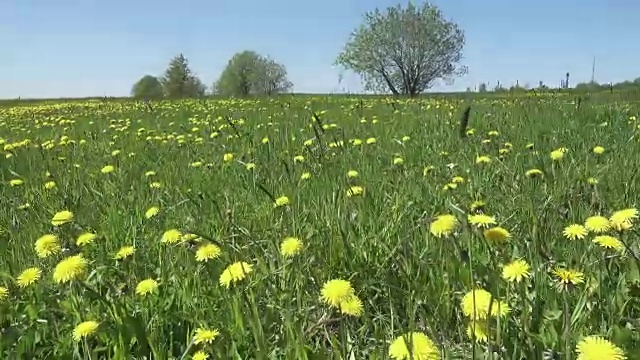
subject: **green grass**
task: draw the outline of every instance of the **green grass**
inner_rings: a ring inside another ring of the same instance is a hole
[[[613,234],[627,245],[624,252],[604,249],[592,242],[593,233],[580,240],[566,240],[562,229],[594,215],[610,216],[614,211],[638,206],[640,157],[637,135],[640,109],[636,103],[603,97],[583,102],[578,110],[571,96],[474,99],[469,127],[476,133],[461,140],[457,123],[464,104],[463,98],[400,100],[381,98],[299,97],[263,100],[157,102],[152,110],[133,102],[65,102],[0,108],[0,138],[4,147],[0,161],[0,252],[0,283],[9,293],[0,303],[0,352],[4,358],[103,359],[188,359],[199,349],[217,359],[388,359],[390,342],[411,330],[424,333],[439,347],[442,359],[541,359],[544,352],[555,352],[558,359],[576,359],[575,345],[586,335],[601,335],[623,349],[630,359],[640,359],[640,283],[638,235],[635,228]],[[473,342],[465,332],[470,322],[460,309],[463,295],[481,287],[512,309],[505,317],[489,319],[489,342]],[[337,278],[349,280],[364,309],[362,316],[346,316],[319,300],[324,282]],[[484,210],[512,235],[503,245],[488,241],[467,220],[471,202],[484,200]],[[69,283],[57,284],[51,275],[60,259],[80,253],[89,261],[85,274]],[[229,264],[245,260],[254,270],[228,289],[218,283],[220,275]],[[502,279],[502,265],[518,258],[526,259],[532,275],[519,284]],[[430,222],[439,214],[454,214],[461,222],[453,234],[439,239],[430,233]],[[56,234],[65,251],[42,259],[35,255],[34,241],[48,233]],[[552,271],[560,266],[584,272],[583,284],[559,289]],[[169,245],[160,240],[169,228],[199,235],[198,241]],[[195,249],[209,241],[222,249],[221,257],[205,262],[196,262]],[[42,278],[24,289],[14,281],[23,269],[36,266],[42,268]],[[304,244],[303,250],[291,259],[280,255],[280,243],[287,237],[298,237]],[[101,323],[96,333],[77,343],[72,336],[75,326],[90,319]],[[211,345],[192,344],[195,328],[218,329],[220,334]],[[139,281],[150,278],[160,282],[156,293],[141,297],[134,291]],[[72,210],[74,221],[55,227],[50,223],[55,212]],[[135,255],[121,262],[112,259],[118,248],[135,245]],[[99,235],[90,245],[76,246],[76,237],[87,230]],[[568,149],[561,161],[551,161],[550,152],[563,146]],[[346,196],[351,185],[363,186],[364,196]],[[291,205],[274,208],[274,198],[287,195]],[[443,189],[456,175],[465,179],[454,189]],[[537,167],[544,176],[531,179],[524,172]],[[144,212],[157,205],[160,213],[148,220]],[[476,165],[476,156],[491,156],[490,164]],[[591,151],[598,144],[607,150],[599,156]],[[106,164],[115,166],[114,173],[100,173]],[[9,186],[11,179],[24,179],[22,186]],[[358,178],[347,178],[349,169],[359,172]],[[43,187],[48,180],[57,183],[53,190]],[[223,162],[223,154],[233,154],[233,161]],[[394,165],[394,158],[403,158],[403,165]]]

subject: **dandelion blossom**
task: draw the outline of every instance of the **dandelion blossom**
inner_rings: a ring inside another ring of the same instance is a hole
[[[198,328],[195,332],[193,339],[194,345],[205,344],[209,344],[213,343],[220,333],[217,329],[212,329]]]
[[[354,294],[354,290],[348,280],[338,279],[333,279],[326,282],[323,287],[321,291],[321,297],[322,301],[331,306],[338,308],[342,302],[348,301]]]
[[[352,295],[340,303],[339,308],[340,306],[340,311],[343,315],[347,315],[357,317],[361,316],[363,312],[363,305],[361,300],[355,295]]]
[[[350,197],[357,196],[361,196],[364,192],[364,188],[360,186],[352,186],[347,189],[347,196]]]
[[[422,333],[418,332],[411,332],[395,339],[391,344],[389,348],[389,353],[390,357],[396,360],[407,360],[411,359],[420,360],[435,360],[439,359],[439,351],[437,346],[429,337]],[[409,344],[411,345],[411,349],[409,349]]]
[[[26,269],[17,277],[16,282],[20,288],[25,288],[39,280],[43,271],[37,267],[32,267]]]
[[[543,173],[541,170],[537,169],[531,169],[527,171],[526,170],[525,175],[528,177],[532,178],[537,177],[543,175]]]
[[[568,226],[563,230],[563,234],[566,238],[571,240],[582,239],[587,235],[587,230],[583,225],[577,224],[573,224]]]
[[[488,227],[491,225],[496,224],[496,221],[494,217],[488,215],[482,214],[477,214],[473,215],[469,215],[468,218],[469,223],[479,228]]]
[[[355,178],[359,176],[359,173],[358,172],[354,170],[351,170],[347,172],[347,177],[350,178]]]
[[[35,245],[35,249],[36,253],[39,258],[45,258],[49,256],[57,254],[61,251],[61,247],[59,243],[56,235],[51,234],[47,234],[42,236],[36,240]]]
[[[14,179],[9,181],[10,186],[20,186],[24,184],[24,181],[20,179]]]
[[[114,258],[116,260],[123,260],[131,256],[135,253],[136,250],[134,246],[122,246],[115,255]]]
[[[609,341],[599,336],[587,336],[580,341],[576,346],[576,351],[578,354],[577,360],[625,360],[626,358],[624,351]]]
[[[290,204],[290,201],[288,197],[286,196],[282,196],[275,199],[274,205],[274,209],[276,207],[281,207],[286,206]]]
[[[597,146],[593,148],[592,151],[595,154],[603,154],[605,152],[605,148],[601,146]]]
[[[80,246],[84,246],[90,244],[94,241],[97,236],[96,234],[88,232],[87,232],[78,236],[76,240],[76,245]]]
[[[216,245],[211,243],[207,243],[200,246],[196,252],[195,259],[199,262],[205,262],[215,259],[219,257],[221,253],[221,249]]]
[[[99,323],[95,321],[86,321],[79,324],[74,328],[73,333],[73,337],[74,341],[78,342],[84,338],[88,337],[92,335],[98,331]]]
[[[624,244],[618,239],[612,236],[606,235],[599,235],[601,236],[597,236],[593,239],[593,243],[595,243],[604,248],[612,249],[620,252],[624,250],[625,248]]]
[[[552,272],[556,277],[558,282],[562,285],[576,285],[584,283],[584,273],[571,269],[557,268]]]
[[[430,224],[430,233],[437,237],[442,237],[447,236],[454,232],[458,224],[457,218],[454,215],[446,214],[437,216],[435,220]]]
[[[192,360],[207,360],[209,359],[209,355],[203,351],[201,350],[197,351],[196,351],[192,357]]]
[[[509,313],[510,309],[508,305],[493,298],[489,292],[483,289],[476,289],[469,292],[463,296],[461,303],[462,310],[465,315],[471,319],[482,320],[486,319],[491,316],[497,316],[495,315],[503,316]]]
[[[175,229],[172,229],[165,231],[163,235],[162,234],[161,242],[168,244],[174,244],[180,242],[182,238],[182,234],[179,230]]]
[[[247,274],[251,273],[253,271],[253,267],[251,264],[244,262],[235,262],[227,267],[221,274],[219,279],[219,283],[227,288],[233,283],[239,282],[245,278]]]
[[[63,211],[57,212],[53,217],[51,223],[54,226],[59,226],[72,221],[74,217],[73,213],[71,211],[65,210]]]
[[[145,212],[145,218],[149,219],[155,216],[159,213],[159,207],[155,206],[151,207]]]
[[[83,275],[87,268],[88,263],[86,259],[81,255],[73,255],[75,256],[70,256],[60,261],[56,266],[54,270],[53,276],[53,280],[57,283],[66,283],[78,278]]]
[[[158,282],[153,279],[149,279],[151,278],[140,281],[137,285],[135,291],[137,295],[144,296],[151,294],[156,293],[159,286]]]
[[[586,219],[584,225],[587,230],[591,232],[599,234],[605,232],[609,230],[611,226],[609,221],[606,217],[600,216],[591,216]]]
[[[303,242],[297,238],[293,237],[286,237],[282,242],[280,248],[280,252],[283,257],[291,257],[296,255],[302,250]]]
[[[0,286],[0,300],[5,300],[8,296],[9,292],[7,288],[2,286]]]
[[[491,241],[495,243],[503,243],[507,241],[511,236],[510,232],[507,230],[501,227],[495,227],[487,229],[483,233],[484,237],[489,241]]]
[[[467,327],[466,332],[469,338],[473,340],[475,337],[475,341],[481,343],[486,343],[488,340],[489,327],[486,321],[478,320],[472,320]]]
[[[502,274],[502,278],[510,282],[515,282],[520,283],[524,279],[530,277],[530,268],[529,264],[525,261],[521,259],[518,259],[504,266]]]
[[[115,167],[111,165],[107,165],[102,168],[101,171],[102,174],[106,174],[111,173],[115,171]]]

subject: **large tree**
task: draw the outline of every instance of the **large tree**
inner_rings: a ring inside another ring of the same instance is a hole
[[[415,96],[433,86],[436,80],[441,79],[450,82],[453,78],[466,73],[466,67],[459,65],[465,40],[464,33],[455,23],[445,20],[442,13],[436,6],[426,3],[420,6],[409,3],[407,7],[397,6],[388,8],[383,13],[379,9],[365,14],[364,23],[352,33],[349,40],[335,62],[360,75],[365,85],[365,90],[385,92]]]
[[[163,87],[161,83],[157,77],[149,75],[145,75],[132,86],[131,94],[134,98],[143,99],[157,99],[163,97]]]
[[[198,97],[204,95],[205,87],[198,77],[193,73],[189,67],[188,61],[182,53],[172,59],[161,81],[164,89],[164,93],[167,97],[174,98]]]
[[[292,84],[287,78],[287,72],[284,66],[269,58],[260,55],[253,51],[244,51],[234,55],[229,61],[219,78],[213,86],[213,92],[218,95],[227,96],[236,96],[240,97],[252,95],[271,95],[288,91],[292,88]]]

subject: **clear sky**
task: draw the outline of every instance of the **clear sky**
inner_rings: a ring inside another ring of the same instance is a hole
[[[0,0],[0,98],[39,97],[121,96],[129,94],[132,84],[144,74],[161,75],[173,55],[184,53],[194,71],[208,86],[216,79],[231,56],[236,52],[248,49],[270,56],[285,65],[296,92],[338,92],[338,71],[332,68],[332,63],[353,29],[357,27],[366,11],[394,5],[399,2],[390,0],[181,0]],[[437,91],[460,91],[487,81],[492,88],[498,80],[506,86],[516,83],[534,85],[541,81],[556,87],[566,72],[571,72],[571,84],[591,80],[592,57],[596,57],[596,80],[600,82],[619,81],[640,77],[640,52],[637,20],[640,16],[640,0],[438,0],[432,2],[441,8],[447,18],[458,23],[467,35],[463,62],[470,72],[450,86],[436,86]],[[352,92],[361,89],[358,78],[348,74],[342,84]]]

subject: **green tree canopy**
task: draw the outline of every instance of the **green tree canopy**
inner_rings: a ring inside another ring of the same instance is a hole
[[[164,93],[167,97],[174,98],[180,98],[199,97],[204,95],[206,88],[197,76],[193,73],[189,67],[188,61],[183,54],[180,54],[171,60],[167,69],[161,81],[164,89]]]
[[[351,37],[335,62],[360,75],[367,90],[414,96],[432,87],[437,79],[442,79],[451,82],[454,76],[463,75],[467,68],[458,64],[462,58],[462,51],[465,41],[464,33],[456,24],[445,20],[441,12],[436,6],[426,3],[418,7],[410,3],[406,8],[399,5],[387,8],[384,13],[377,9],[365,14],[364,23],[352,33]]]
[[[219,78],[213,86],[213,92],[219,95],[226,96],[233,96],[242,97],[252,95],[271,95],[281,93],[288,91],[292,88],[292,84],[287,78],[287,72],[284,66],[269,58],[260,55],[253,51],[244,51],[234,55],[229,61]]]
[[[157,99],[163,97],[163,87],[161,83],[157,77],[149,75],[145,75],[132,86],[131,94],[134,98],[143,99]]]

